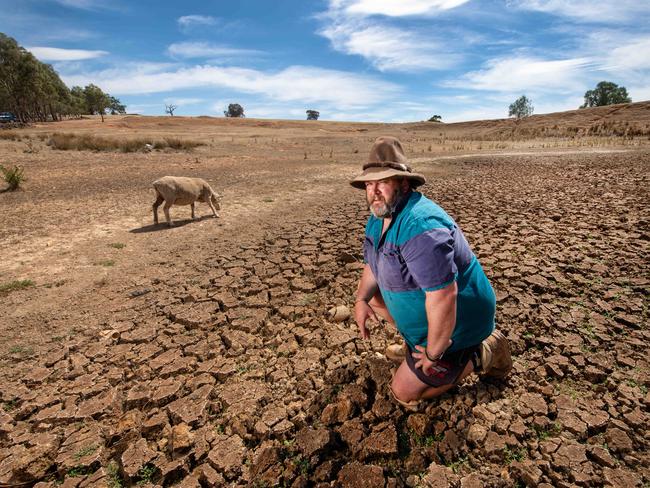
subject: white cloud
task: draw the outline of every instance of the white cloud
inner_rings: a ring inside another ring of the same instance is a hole
[[[141,68],[137,65],[132,65],[127,69],[119,68],[97,72],[73,75],[62,74],[62,78],[67,84],[84,86],[93,82],[112,95],[147,94],[202,87],[219,87],[241,93],[249,93],[260,94],[276,101],[329,102],[337,105],[352,106],[364,106],[385,100],[400,90],[396,85],[371,77],[343,71],[330,70],[306,66],[293,66],[277,72],[268,72],[237,67],[221,67],[209,65],[196,66],[185,68],[155,70]]]
[[[234,48],[203,42],[184,42],[182,43],[175,43],[170,45],[167,50],[168,54],[177,58],[201,58],[224,57],[236,57],[260,55],[261,51]]]
[[[609,23],[616,22],[635,21],[642,15],[650,14],[650,2],[642,0],[599,0],[595,2],[591,0],[509,0],[509,4],[517,8],[542,12],[554,15],[568,17],[578,21],[593,22],[605,22]]]
[[[458,88],[504,92],[525,92],[531,90],[543,92],[558,92],[563,93],[580,90],[584,87],[585,79],[585,69],[593,68],[594,62],[589,58],[579,58],[560,60],[546,60],[522,56],[496,59],[488,61],[483,69],[466,73],[459,80],[445,83],[446,86]]]
[[[429,28],[425,31],[414,28],[406,29],[390,24],[388,19],[367,18],[374,15],[382,15],[388,17],[422,16],[450,9],[464,3],[469,0],[330,0],[328,10],[317,17],[323,21],[324,26],[318,33],[329,40],[335,50],[350,55],[358,55],[369,61],[379,71],[417,72],[448,69],[460,62],[460,56],[451,50],[449,39],[443,40],[438,31],[438,38]]]
[[[396,17],[431,14],[439,11],[448,10],[460,6],[470,0],[330,0],[330,9],[339,10],[347,14],[367,16],[372,15],[380,15]]]
[[[172,104],[178,106],[176,107],[181,107],[190,105],[194,105],[205,102],[205,99],[199,98],[165,98],[164,101],[167,104]]]
[[[211,16],[201,15],[185,15],[187,16],[182,16],[177,19],[178,24],[183,28],[199,25],[203,25],[208,26],[215,25],[219,23],[219,19]]]
[[[646,83],[647,84],[641,86],[631,85],[628,89],[628,93],[631,98],[634,102],[645,101],[650,100],[650,84]]]
[[[337,50],[352,55],[359,55],[370,61],[379,71],[391,71],[414,72],[428,70],[438,70],[448,68],[457,62],[456,56],[446,53],[445,47],[430,38],[425,39],[412,32],[393,27],[378,25],[368,25],[362,26],[352,22],[345,21],[333,24],[323,30],[321,34],[332,42],[332,46]]]
[[[41,61],[74,61],[92,59],[109,54],[108,52],[100,50],[65,49],[61,48],[35,46],[25,48],[29,51]]]
[[[650,69],[650,37],[638,39],[621,46],[615,47],[607,51],[607,57],[603,69],[614,72],[621,70],[630,71],[646,70]]]
[[[106,3],[101,0],[54,0],[58,3],[67,7],[71,7],[78,8],[86,10],[93,10],[98,8],[102,8],[104,3]]]

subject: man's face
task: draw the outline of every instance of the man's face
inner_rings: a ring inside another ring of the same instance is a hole
[[[393,207],[402,192],[402,180],[395,178],[388,178],[382,180],[365,182],[366,195],[369,208],[373,215],[378,218],[383,218],[388,217],[392,214]]]

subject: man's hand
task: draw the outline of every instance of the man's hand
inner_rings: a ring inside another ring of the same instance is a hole
[[[417,368],[419,368],[427,375],[431,374],[429,372],[432,367],[437,365],[437,361],[432,361],[427,357],[426,350],[425,346],[419,345],[415,345],[416,351],[413,351],[412,356],[416,359],[415,366]],[[429,356],[439,358],[446,349],[446,348],[450,346],[453,341],[449,340],[447,346],[439,353],[435,355],[429,354]]]
[[[371,320],[376,323],[378,322],[378,318],[370,306],[366,301],[360,300],[355,303],[354,312],[354,317],[359,329],[360,335],[362,339],[370,339],[370,334],[366,326],[367,320]]]

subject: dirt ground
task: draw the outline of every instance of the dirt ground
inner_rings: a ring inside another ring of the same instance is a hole
[[[344,487],[455,486],[650,486],[649,432],[648,303],[650,256],[650,147],[648,139],[613,138],[585,148],[574,139],[554,138],[544,142],[489,140],[490,124],[465,141],[457,125],[453,147],[444,147],[439,124],[366,124],[124,116],[44,124],[17,131],[19,139],[0,138],[0,165],[23,165],[28,180],[21,191],[0,193],[0,486],[76,487],[161,486],[339,486]],[[394,404],[387,391],[393,365],[381,354],[396,336],[384,323],[373,328],[371,341],[359,340],[352,319],[335,320],[327,313],[332,307],[353,305],[367,211],[362,194],[346,183],[359,169],[377,135],[399,136],[415,169],[429,179],[422,190],[457,220],[498,294],[497,322],[513,346],[514,371],[504,382],[472,378],[415,414]],[[220,218],[213,219],[207,205],[197,204],[198,220],[191,221],[189,207],[172,207],[176,227],[152,224],[153,180],[166,174],[204,177],[223,197]],[[205,143],[192,151],[102,152],[53,150],[46,142],[54,132],[100,135],[116,139],[172,136]]]

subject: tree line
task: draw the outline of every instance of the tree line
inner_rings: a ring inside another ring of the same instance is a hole
[[[600,81],[593,90],[586,91],[584,97],[584,104],[579,107],[579,109],[625,103],[631,103],[631,100],[625,87],[619,86],[615,83],[607,81]],[[534,108],[529,98],[523,95],[509,106],[509,116],[513,116],[518,119],[527,117],[533,114]]]
[[[102,118],[107,111],[113,114],[126,113],[126,107],[116,98],[102,91],[98,86],[90,84],[85,87],[74,86],[71,90],[65,85],[51,65],[41,62],[31,53],[21,46],[12,38],[0,32],[0,111],[10,111],[22,122],[60,120],[65,117],[79,117],[83,115],[101,114]]]

